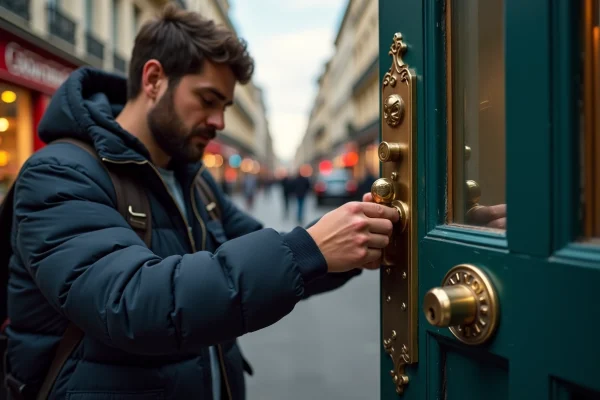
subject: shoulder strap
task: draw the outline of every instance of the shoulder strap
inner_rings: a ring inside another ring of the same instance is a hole
[[[220,207],[215,195],[213,191],[210,186],[202,176],[202,173],[199,173],[196,179],[196,184],[202,202],[205,206],[207,211],[212,219],[217,220],[221,220],[222,215]]]
[[[69,357],[78,345],[83,337],[83,332],[75,324],[70,323],[65,332],[59,344],[52,362],[42,385],[36,397],[36,400],[45,400],[47,399],[60,371]]]
[[[106,167],[92,146],[82,141],[70,138],[64,138],[54,141],[53,143],[61,142],[70,143],[81,148],[97,159],[107,172],[114,186],[117,200],[117,209],[126,220],[132,228],[149,248],[151,243],[151,210],[147,195],[143,187],[134,179],[130,175],[120,174]],[[70,323],[61,339],[50,367],[35,400],[46,400],[57,378],[65,363],[79,344],[85,333],[74,324]]]
[[[151,209],[147,195],[143,186],[129,175],[121,173],[117,173],[113,169],[109,169],[101,160],[97,154],[95,149],[88,143],[72,138],[63,138],[55,141],[52,143],[70,143],[79,147],[86,151],[100,162],[107,172],[113,184],[115,190],[117,201],[117,209],[133,229],[149,248],[151,244],[151,235],[152,231],[151,224]]]

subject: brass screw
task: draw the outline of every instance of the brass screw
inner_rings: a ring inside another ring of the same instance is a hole
[[[392,180],[396,180],[398,177],[398,176],[397,172],[392,172],[391,174],[391,178]]]
[[[386,274],[389,275],[390,275],[392,271],[391,272],[391,268],[386,268]]]
[[[397,338],[397,334],[395,330],[392,330],[391,339],[394,340]]]
[[[406,303],[402,303],[401,308],[402,311],[406,311],[407,307]]]
[[[407,353],[408,349],[406,345],[404,344],[402,347],[402,353]]]
[[[386,302],[389,303],[390,303],[392,299],[391,296],[388,295],[386,298]]]
[[[407,273],[405,272],[402,273],[402,278],[405,279],[407,279]]]

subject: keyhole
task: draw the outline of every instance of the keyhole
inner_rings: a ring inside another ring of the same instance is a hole
[[[430,321],[435,321],[435,312],[433,308],[429,308],[428,311],[428,316]]]

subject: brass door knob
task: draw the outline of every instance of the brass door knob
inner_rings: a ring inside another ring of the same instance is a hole
[[[472,180],[467,180],[465,184],[466,196],[466,207],[465,222],[469,224],[473,222],[473,213],[477,210],[483,207],[479,203],[481,196],[481,189],[479,185],[476,181]]]
[[[385,178],[378,179],[372,184],[371,193],[375,202],[381,204],[390,204],[395,198],[395,188],[394,183],[391,179]]]
[[[372,184],[371,193],[375,202],[379,204],[387,205],[395,208],[398,212],[400,217],[396,225],[396,226],[400,233],[404,232],[408,225],[409,210],[408,205],[404,202],[396,199],[396,191],[394,182],[391,179],[385,178],[378,179]]]
[[[438,327],[448,327],[455,337],[467,344],[481,344],[488,340],[494,333],[497,327],[499,318],[497,297],[495,289],[486,275],[482,270],[474,266],[466,264],[462,264],[453,268],[446,274],[441,287],[434,288],[426,293],[423,303],[423,310],[428,323]]]
[[[400,160],[406,153],[407,147],[405,144],[388,142],[384,141],[379,144],[378,150],[379,158],[381,162],[391,162]]]

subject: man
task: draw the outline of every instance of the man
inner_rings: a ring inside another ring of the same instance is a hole
[[[297,223],[302,224],[304,220],[304,213],[305,199],[311,188],[311,184],[309,179],[303,175],[299,170],[297,175],[293,182],[293,188],[296,199],[297,205]]]
[[[235,82],[249,82],[254,67],[243,43],[229,31],[193,13],[168,5],[161,17],[143,26],[134,42],[128,80],[86,67],[73,73],[55,94],[38,129],[41,139],[50,144],[27,160],[16,182],[12,245],[14,252],[10,265],[7,367],[9,374],[34,392],[40,388],[66,327],[73,322],[85,335],[63,366],[51,390],[49,399],[244,399],[244,368],[248,369],[235,340],[238,336],[269,326],[288,314],[302,298],[340,286],[363,268],[378,268],[382,248],[387,245],[398,212],[371,202],[353,202],[328,213],[309,229],[297,228],[285,235],[265,228],[232,204],[200,163],[205,147],[224,126],[224,109],[233,102]],[[152,242],[149,250],[117,210],[115,190],[105,169],[90,153],[70,143],[50,143],[67,136],[91,143],[105,165],[116,165],[135,174],[144,183],[152,211]],[[211,219],[192,182],[200,173],[215,193],[222,212],[221,223]]]

